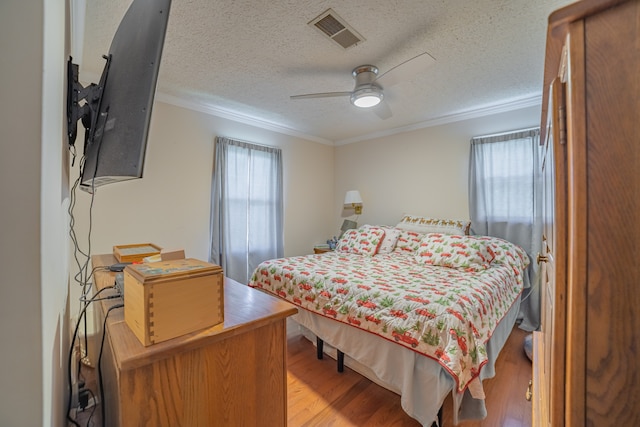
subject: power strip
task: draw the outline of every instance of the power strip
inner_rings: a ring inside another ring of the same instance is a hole
[[[98,402],[99,404],[97,397],[92,396],[90,397],[89,397],[87,401],[87,405],[83,408],[78,407],[79,412],[80,411],[84,411],[91,408],[97,404]]]
[[[84,408],[80,408],[80,406],[71,409],[70,414],[70,415],[73,419],[77,419],[78,415],[79,414],[87,411],[88,410],[93,410],[92,408],[98,404],[100,403],[96,397],[90,397],[87,404]]]

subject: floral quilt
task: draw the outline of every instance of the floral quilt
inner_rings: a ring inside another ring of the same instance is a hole
[[[488,360],[486,345],[499,322],[521,294],[523,285],[522,275],[530,260],[522,249],[501,239],[485,238],[483,244],[489,244],[492,258],[485,268],[474,269],[437,265],[420,257],[420,251],[408,254],[404,251],[368,256],[340,252],[276,259],[263,262],[255,271],[249,285],[270,292],[304,309],[376,334],[435,360],[450,373],[456,382],[458,392],[463,392],[478,375]],[[423,257],[425,251],[447,254],[449,242],[442,241],[434,250],[433,237],[427,244],[423,244]],[[456,240],[453,247],[458,251],[465,242]]]

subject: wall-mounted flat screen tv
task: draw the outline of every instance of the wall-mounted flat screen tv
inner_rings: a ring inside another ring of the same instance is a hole
[[[85,127],[84,161],[81,168],[80,188],[92,192],[95,188],[111,183],[138,178],[142,178],[152,109],[167,26],[171,0],[134,0],[125,14],[113,38],[99,84],[93,84],[88,88],[82,88],[77,81],[77,67],[69,58],[68,71],[68,95],[67,103],[69,144],[73,144],[76,132],[76,121],[80,119]],[[78,107],[79,98],[85,96],[87,100],[83,108]]]

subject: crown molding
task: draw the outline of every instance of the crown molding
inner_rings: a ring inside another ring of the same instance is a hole
[[[523,98],[507,102],[482,107],[446,115],[410,125],[386,130],[359,136],[342,140],[335,141],[336,146],[344,145],[393,135],[406,132],[450,123],[482,117],[536,106],[541,106],[542,98],[541,94],[529,97]]]
[[[165,94],[158,92],[155,98],[162,102],[197,111],[249,125],[316,142],[327,145],[336,146],[344,145],[378,138],[435,126],[466,120],[532,107],[541,106],[542,95],[535,95],[506,102],[463,111],[431,119],[410,125],[395,128],[341,140],[333,141],[307,134],[285,126],[221,108],[200,103],[180,97]]]
[[[333,141],[312,135],[306,134],[295,129],[244,114],[205,104],[189,99],[166,94],[158,91],[155,96],[155,100],[191,110],[200,112],[251,126],[280,133],[331,146],[339,146],[398,134],[425,128],[507,112],[532,107],[540,107],[542,102],[542,95],[537,95],[517,99],[506,102],[490,105],[446,115],[409,125],[362,135],[356,137]],[[97,77],[87,72],[83,79]]]
[[[157,92],[154,99],[168,104],[212,115],[222,118],[264,129],[324,144],[333,146],[334,142],[330,140],[307,134],[285,126],[232,111],[200,103],[180,97]]]

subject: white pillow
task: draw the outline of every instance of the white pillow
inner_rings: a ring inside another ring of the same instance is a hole
[[[437,219],[414,215],[405,215],[395,227],[402,230],[412,231],[425,234],[428,233],[436,233],[460,235],[469,235],[470,221],[466,221],[449,219]]]
[[[386,254],[390,253],[394,250],[401,232],[401,230],[393,227],[385,226],[380,226],[385,232],[384,238],[378,250],[378,254]]]

